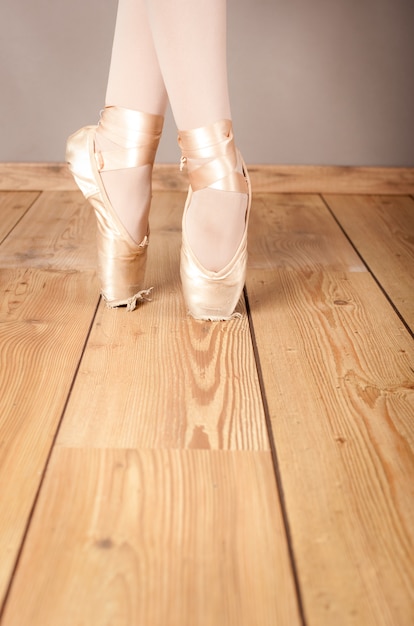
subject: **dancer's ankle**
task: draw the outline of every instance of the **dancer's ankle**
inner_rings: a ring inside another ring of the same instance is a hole
[[[148,221],[152,191],[152,163],[147,160],[143,164],[121,169],[102,169],[101,174],[102,181],[111,204],[116,213],[133,240],[138,244],[142,242],[148,232]],[[102,114],[101,120],[96,129],[95,144],[95,150],[103,155],[103,161],[109,155],[118,153],[122,154],[139,146],[142,141],[140,137],[140,113],[131,110],[121,109],[127,112],[126,124],[116,124],[112,118],[118,107],[106,107]],[[157,132],[156,127],[158,125],[160,134],[162,126],[162,117],[143,114],[147,118],[154,119],[154,136]],[[148,135],[150,143],[152,138]],[[148,132],[144,128],[143,133]],[[131,127],[127,126],[130,121]]]
[[[179,141],[183,151],[182,163],[186,165],[193,191],[185,216],[185,227],[187,240],[194,254],[205,269],[216,272],[224,268],[233,257],[243,237],[245,226],[248,203],[248,193],[247,184],[244,176],[242,159],[235,146],[230,121],[224,120],[210,126],[179,133]],[[224,184],[220,183],[229,176],[231,182]],[[205,184],[216,177],[216,181],[210,186]]]

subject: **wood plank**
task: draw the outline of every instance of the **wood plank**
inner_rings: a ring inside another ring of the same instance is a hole
[[[27,190],[50,191],[74,191],[78,188],[68,168],[66,163],[28,163],[2,162],[0,166],[0,190]],[[169,164],[156,163],[154,168],[153,185],[153,191],[186,191],[188,186],[188,180],[185,174],[179,172],[179,163]]]
[[[384,194],[414,194],[414,168],[371,167],[292,165],[278,165],[248,164],[254,192],[299,193]],[[76,186],[65,163],[0,163],[0,190],[75,190]],[[154,169],[154,191],[185,191],[187,187],[187,177],[181,174],[177,164],[156,163]]]
[[[13,191],[0,191],[0,212],[1,216],[0,227],[0,244],[22,217],[39,195],[39,192],[31,191],[23,191],[19,192]]]
[[[414,199],[404,196],[353,196],[327,195],[326,201],[341,225],[361,255],[408,325],[414,330]]]
[[[91,450],[57,449],[52,459],[2,621],[2,626],[47,625],[72,626],[76,624],[154,626],[234,626],[278,626],[295,626],[300,623],[269,452],[245,452],[157,450]]]
[[[360,194],[412,194],[414,190],[414,168],[370,167],[338,166],[323,166],[269,165],[247,165],[251,176],[254,190],[258,192],[295,193],[321,193]]]
[[[0,190],[28,190],[51,191],[72,191],[78,189],[65,163],[44,163],[4,162],[0,164]]]
[[[323,271],[307,272],[285,268],[272,271],[251,270],[247,287],[264,385],[278,457],[306,618],[308,625],[334,624],[340,626],[389,626],[412,623],[414,616],[414,421],[413,347],[408,333],[369,274]]]
[[[25,267],[48,268],[65,270],[80,269],[90,270],[95,269],[96,256],[95,235],[96,230],[95,219],[92,208],[84,199],[80,191],[66,192],[43,192],[38,200],[33,204],[7,239],[2,243],[0,264],[4,267]]]
[[[6,591],[46,461],[76,370],[97,302],[97,285],[93,273],[43,271],[20,268],[16,269],[0,269],[0,326],[1,330],[0,353],[0,527],[0,605]]]
[[[249,256],[248,267],[254,269],[264,269],[283,268],[313,271],[325,267],[333,270],[366,271],[366,268],[335,222],[319,195],[297,194],[259,194],[254,197],[249,230]]]
[[[221,323],[200,322],[187,316],[182,297],[179,276],[179,258],[180,236],[175,227],[180,221],[183,195],[160,194],[155,200],[152,218],[152,230],[147,271],[147,287],[154,286],[152,301],[143,304],[133,313],[109,310],[102,305],[98,312],[58,438],[58,445],[84,447],[255,449],[268,449],[269,445],[249,327],[243,302],[238,306],[243,318]],[[165,217],[169,210],[170,220]]]

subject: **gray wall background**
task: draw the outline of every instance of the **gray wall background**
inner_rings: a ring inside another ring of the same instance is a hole
[[[237,141],[249,163],[344,165],[414,166],[414,0],[228,0],[230,90]],[[66,136],[81,126],[96,122],[103,104],[110,57],[117,2],[111,0],[2,0],[0,8],[0,69],[1,161],[63,161]],[[174,122],[169,113],[157,160],[161,162],[175,162],[179,159]]]

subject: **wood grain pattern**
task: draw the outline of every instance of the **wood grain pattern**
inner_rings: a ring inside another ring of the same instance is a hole
[[[274,272],[251,271],[248,280],[248,292],[265,389],[279,461],[298,572],[309,626],[324,624],[379,626],[409,625],[414,617],[414,575],[412,556],[414,552],[414,421],[414,356],[412,344],[407,332],[369,274],[322,271],[309,273],[282,269]]]
[[[28,163],[4,162],[0,164],[0,190],[28,190],[51,191],[72,191],[78,189],[66,164],[62,163]]]
[[[8,585],[48,454],[63,410],[96,306],[96,281],[94,275],[86,273],[45,271],[18,268],[14,269],[0,269],[0,509],[0,605]]]
[[[254,197],[249,230],[249,257],[248,268],[259,269],[289,268],[311,271],[325,267],[334,270],[345,269],[358,272],[367,270],[360,258],[346,239],[319,196],[303,194],[259,194]]]
[[[370,167],[334,166],[259,165],[247,165],[252,179],[253,187],[255,192],[292,193],[314,193],[367,194],[411,194],[414,190],[414,168],[392,168]]]
[[[414,332],[414,199],[404,196],[350,196],[328,195],[326,200],[339,222],[362,256],[409,326]]]
[[[294,588],[284,541],[284,531],[273,480],[270,453],[151,450],[74,450],[60,449],[55,451],[2,622],[2,626],[44,626],[81,624],[99,626],[195,626],[299,626]]]
[[[406,327],[371,275],[371,270],[401,312],[407,300],[407,267],[411,260],[412,199],[394,196],[413,188],[413,169],[347,168],[251,168],[255,191],[249,238],[248,298],[254,329],[252,338],[243,299],[238,306],[243,318],[224,323],[197,322],[186,316],[179,280],[180,225],[187,181],[173,165],[156,167],[147,278],[154,297],[135,311],[97,309],[93,212],[61,166],[13,164],[5,178],[9,164],[0,164],[0,188],[14,182],[23,191],[0,193],[0,207],[9,221],[0,251],[0,600],[8,596],[0,626],[128,625],[147,626],[263,626],[410,626],[414,621],[414,405],[413,346]],[[263,400],[268,408],[282,490],[279,494],[271,460]],[[398,284],[401,276],[405,295],[400,297],[388,273],[387,258]],[[286,508],[291,544],[283,525],[279,497]],[[259,188],[298,191],[294,193],[257,193]],[[371,190],[394,197],[355,196]],[[319,196],[314,191],[347,194]],[[298,616],[303,598],[305,620]]]
[[[91,270],[95,269],[96,258],[95,235],[95,220],[92,208],[84,199],[80,191],[68,192],[60,192],[44,192],[24,216],[8,238],[3,244],[1,250],[1,266],[6,267],[12,266],[63,269],[82,269]]]
[[[154,286],[151,302],[143,303],[133,314],[121,309],[114,311],[101,306],[84,355],[59,436],[58,445],[81,447],[104,447],[268,449],[266,428],[248,322],[243,302],[238,306],[243,318],[223,323],[199,322],[187,316],[181,293],[179,278],[179,237],[175,232],[152,231],[147,272],[147,286]]]
[[[387,194],[414,194],[414,168],[348,167],[339,166],[279,165],[248,164],[254,192],[295,193]],[[65,164],[61,163],[0,163],[0,190],[41,190],[70,191],[77,188]],[[154,169],[154,191],[185,191],[188,185],[186,176],[179,172],[178,164],[168,164],[156,163]]]
[[[0,224],[0,243],[8,235],[11,230],[22,217],[39,195],[39,192],[30,191],[14,192],[16,191],[0,192],[0,213],[1,217]]]
[[[244,317],[222,324],[196,321],[187,316],[181,292],[179,273],[180,221],[185,194],[156,194],[151,217],[151,230],[146,287],[153,286],[152,301],[144,304],[131,314],[124,310],[112,311],[101,306],[83,359],[58,440],[58,445],[94,447],[146,447],[250,449],[268,449],[268,441],[248,323],[243,302],[238,306]],[[79,414],[84,413],[86,405],[88,409],[85,419],[79,420]]]

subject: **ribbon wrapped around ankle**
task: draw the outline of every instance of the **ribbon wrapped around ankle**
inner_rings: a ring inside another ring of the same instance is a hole
[[[221,120],[208,126],[198,128],[187,131],[179,131],[178,142],[182,152],[181,164],[186,164],[191,188],[195,191],[208,187],[219,190],[247,193],[247,185],[245,176],[236,169],[238,165],[238,152],[235,147],[231,120]]]
[[[99,124],[99,131],[106,138],[119,146],[119,150],[96,152],[95,156],[99,172],[140,166],[153,163],[162,131],[164,116],[149,114],[120,107],[108,106],[102,112]]]

